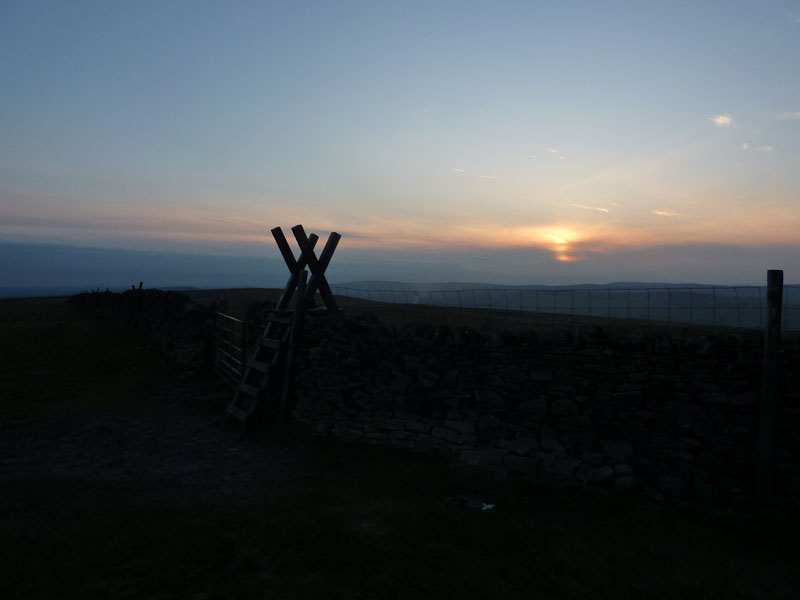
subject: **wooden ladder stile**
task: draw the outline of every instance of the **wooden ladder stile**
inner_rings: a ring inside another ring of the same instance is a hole
[[[292,327],[291,318],[284,314],[273,316],[271,312],[267,319],[267,324],[262,334],[256,341],[255,348],[246,363],[242,377],[227,408],[228,414],[244,424],[256,410],[262,395],[269,393],[280,378]]]
[[[302,332],[302,321],[304,317],[304,309],[313,303],[315,293],[318,289],[328,312],[337,312],[338,309],[325,277],[325,272],[341,236],[332,231],[319,259],[313,251],[319,237],[315,234],[307,235],[300,224],[292,229],[301,251],[300,257],[296,260],[280,227],[270,230],[291,274],[283,292],[274,309],[269,312],[266,325],[244,367],[242,377],[227,408],[228,415],[245,426],[257,409],[262,398],[268,395],[278,401],[282,419],[285,414],[290,382],[293,353],[290,349],[297,350]],[[295,311],[288,308],[296,291]],[[308,274],[306,265],[311,272],[310,281],[306,281]]]

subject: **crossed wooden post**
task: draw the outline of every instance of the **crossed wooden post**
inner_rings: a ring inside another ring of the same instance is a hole
[[[307,235],[302,225],[296,225],[292,231],[300,249],[300,257],[296,259],[280,227],[275,227],[271,231],[287,266],[290,272],[290,277],[283,294],[279,300],[276,309],[286,310],[297,287],[301,273],[307,265],[311,273],[311,277],[306,287],[304,298],[297,300],[305,306],[310,306],[318,289],[329,312],[334,312],[338,310],[333,294],[325,276],[325,272],[330,262],[341,237],[337,232],[331,232],[324,248],[319,258],[315,255],[314,248],[319,238],[316,234]]]

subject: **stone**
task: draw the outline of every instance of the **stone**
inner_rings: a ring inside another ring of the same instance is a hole
[[[569,417],[561,417],[558,422],[558,427],[562,432],[577,433],[582,433],[594,435],[594,428],[590,417],[586,416],[573,416]]]
[[[577,448],[589,448],[594,442],[596,437],[594,433],[590,432],[584,433],[565,433],[561,435],[561,440],[566,447]]]
[[[584,462],[582,462],[573,476],[576,482],[580,485],[585,485],[591,481],[594,471],[590,465]]]
[[[575,458],[555,455],[547,455],[542,461],[539,467],[538,475],[541,479],[559,482],[567,480],[571,478],[572,474],[580,465],[581,461]]]
[[[654,445],[658,447],[672,449],[687,449],[694,445],[683,438],[679,439],[665,434],[657,433],[653,433],[651,438]]]
[[[538,382],[550,382],[554,379],[552,371],[542,370],[531,371],[529,378],[533,381]]]
[[[630,442],[626,440],[601,440],[599,444],[602,451],[612,464],[616,464],[629,462],[633,454],[633,448]]]
[[[506,438],[501,438],[496,441],[496,447],[500,448],[507,451],[514,445],[514,440]]]
[[[634,487],[635,483],[635,478],[631,476],[618,476],[614,481],[614,487],[617,489],[630,489]]]
[[[499,366],[497,370],[497,375],[501,378],[510,382],[521,383],[525,381],[525,376],[522,370],[516,365]]]
[[[502,408],[504,404],[503,398],[496,393],[488,390],[476,390],[475,394],[477,403],[490,408]]]
[[[443,439],[443,440],[451,442],[455,442],[458,437],[458,433],[454,430],[439,426],[434,426],[432,430],[432,435],[437,438]]]
[[[527,455],[530,451],[538,447],[538,443],[532,438],[523,436],[516,439],[514,443],[512,448],[512,452],[518,455],[523,456]]]
[[[472,421],[459,420],[453,419],[449,419],[444,422],[443,425],[448,428],[460,433],[465,434],[471,434],[475,432],[475,423]]]
[[[759,399],[759,391],[751,391],[749,392],[745,392],[728,397],[728,401],[731,405],[738,406],[748,406],[753,405],[757,403]]]
[[[432,429],[430,424],[410,419],[406,421],[405,426],[407,430],[428,433]]]
[[[719,498],[721,494],[720,488],[717,485],[698,479],[694,481],[693,489],[698,498],[706,500],[714,500]]]
[[[540,460],[536,458],[532,458],[512,455],[508,455],[503,458],[503,463],[509,475],[528,477],[535,477]]]
[[[473,450],[463,450],[460,455],[462,461],[468,465],[477,466],[489,466],[501,464],[506,453],[502,450],[494,448],[480,448]]]
[[[407,375],[402,374],[404,373],[395,373],[391,379],[389,383],[389,388],[396,392],[404,392],[408,387],[411,383],[411,378]]]
[[[597,467],[601,465],[603,461],[603,457],[601,453],[586,451],[581,454],[581,459],[589,464],[594,467]]]
[[[688,480],[687,476],[681,473],[671,472],[665,472],[658,475],[655,482],[657,489],[667,497],[685,497],[688,486]]]
[[[614,409],[627,409],[632,410],[637,408],[641,405],[643,398],[641,391],[634,391],[616,392],[612,393],[609,403]]]
[[[633,475],[634,471],[634,466],[627,464],[618,464],[613,466],[614,473],[618,475]]]
[[[712,404],[726,404],[728,401],[727,395],[723,392],[706,392],[698,395],[698,400],[703,403]]]
[[[528,400],[520,403],[518,407],[519,411],[532,413],[537,414],[544,414],[547,410],[547,403],[544,397]]]
[[[673,416],[688,417],[699,417],[702,413],[702,408],[696,405],[686,402],[673,401],[665,403],[664,410],[665,413]]]
[[[592,483],[601,483],[609,479],[614,475],[614,469],[607,465],[606,465],[596,468],[592,471],[591,480]]]
[[[551,452],[555,452],[564,453],[564,448],[559,440],[558,433],[550,429],[543,429],[540,440],[540,444],[543,450]]]
[[[437,376],[434,372],[425,370],[418,373],[416,379],[424,388],[429,389],[433,387],[437,380]]]
[[[550,408],[550,414],[557,416],[573,416],[579,413],[578,407],[575,401],[569,398],[560,398],[555,400]]]

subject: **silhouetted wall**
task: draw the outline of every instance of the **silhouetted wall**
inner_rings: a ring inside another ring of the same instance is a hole
[[[600,328],[484,335],[477,332],[421,324],[392,329],[372,317],[352,318],[310,319],[295,373],[295,419],[308,425],[315,433],[346,440],[449,454],[468,464],[483,466],[515,476],[554,482],[619,487],[642,486],[654,497],[677,497],[751,493],[755,483],[758,406],[763,342],[760,332],[702,333],[694,329],[648,330]],[[800,399],[798,392],[800,357],[796,338],[784,342],[784,390],[777,434],[777,492],[800,496]]]
[[[84,293],[73,296],[69,301],[74,305],[96,310],[105,315],[123,319],[128,322],[135,328],[146,332],[157,341],[162,350],[181,364],[195,368],[202,368],[210,363],[211,333],[213,309],[192,303],[186,295],[172,291],[131,289],[123,293],[99,292]]]
[[[308,317],[302,346],[297,357],[293,386],[294,418],[317,434],[349,441],[447,454],[465,463],[520,477],[558,483],[626,488],[639,485],[656,498],[751,494],[754,490],[763,335],[758,331],[706,332],[698,328],[637,330],[634,326],[579,327],[487,335],[474,330],[419,324],[393,328],[368,315]],[[132,289],[124,294],[80,294],[71,301],[124,319],[155,337],[166,352],[189,366],[209,365],[213,309],[192,304],[182,293]],[[797,336],[782,340],[782,390],[776,430],[776,493],[786,496],[800,496],[800,349]],[[253,309],[248,330],[258,332],[268,309]]]

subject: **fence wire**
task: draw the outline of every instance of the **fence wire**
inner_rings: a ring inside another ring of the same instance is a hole
[[[724,286],[625,288],[554,288],[532,289],[498,288],[438,290],[392,289],[369,289],[334,285],[330,288],[337,295],[372,303],[377,302],[401,310],[405,307],[423,306],[462,309],[490,309],[499,311],[558,316],[586,317],[609,320],[635,320],[649,323],[761,329],[765,327],[767,313],[766,286]],[[783,291],[782,324],[783,331],[800,331],[800,285],[785,285]]]

